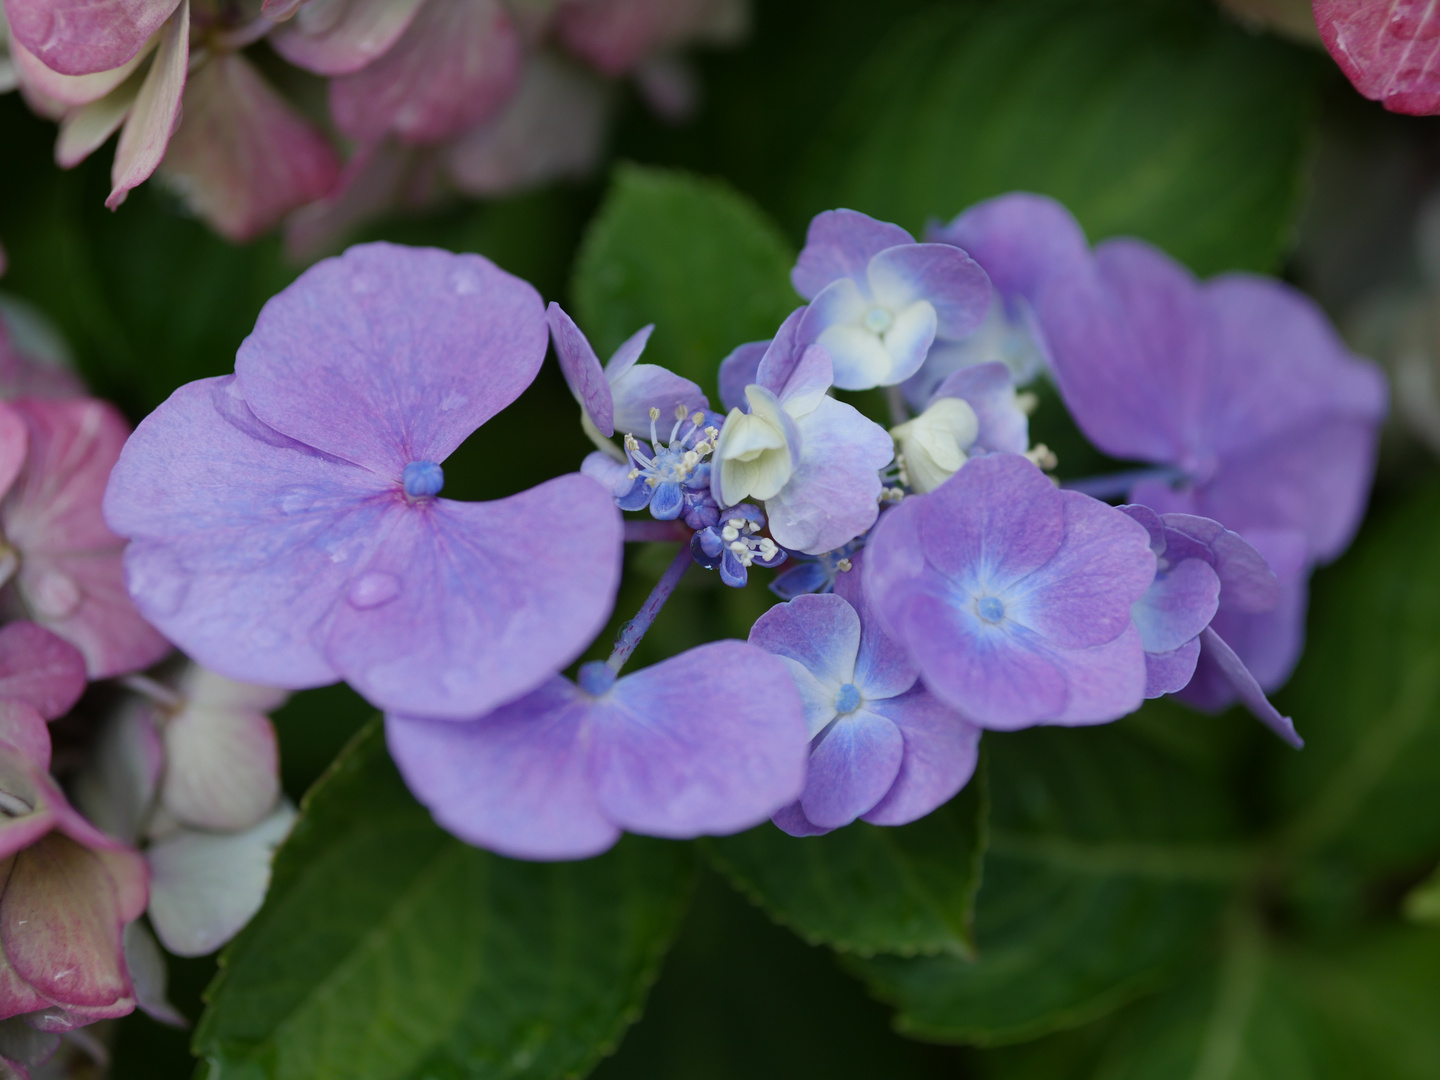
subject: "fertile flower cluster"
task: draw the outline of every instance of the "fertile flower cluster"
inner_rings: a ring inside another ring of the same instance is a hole
[[[165,1022],[184,1023],[165,999],[163,958],[142,914],[172,951],[189,955],[212,951],[235,933],[259,906],[268,882],[270,851],[288,829],[291,810],[280,801],[275,737],[264,713],[282,698],[275,691],[239,686],[192,668],[175,692],[137,673],[163,659],[172,647],[137,611],[124,587],[121,538],[106,528],[100,497],[129,430],[113,408],[89,397],[71,373],[25,354],[0,322],[0,634],[0,1074],[22,1077],[49,1058],[64,1039],[100,1053],[80,1028],[142,1008]],[[108,719],[78,705],[89,681],[117,678],[163,704],[137,708],[133,698]]]
[[[157,171],[215,230],[235,240],[255,236],[298,208],[307,207],[292,223],[292,243],[309,249],[364,218],[393,207],[431,201],[449,190],[485,197],[588,171],[599,155],[616,79],[629,75],[660,114],[678,118],[693,109],[698,88],[677,50],[691,43],[729,43],[745,33],[746,0],[255,0],[235,4],[199,0],[6,0],[0,22],[0,93],[17,85],[34,112],[60,122],[55,160],[64,168],[79,164],[118,131],[109,207]],[[263,38],[294,67],[327,80],[329,124],[352,149],[343,166],[330,136],[288,102],[247,57],[244,49]]]
[[[470,842],[525,859],[579,858],[606,850],[624,830],[672,838],[732,832],[769,819],[795,836],[823,833],[860,819],[883,826],[912,822],[951,798],[972,776],[982,731],[1111,722],[1164,693],[1216,707],[1238,698],[1287,742],[1301,745],[1293,726],[1264,696],[1287,676],[1300,646],[1308,572],[1349,543],[1369,487],[1386,388],[1372,365],[1349,354],[1315,307],[1284,284],[1243,274],[1203,282],[1138,240],[1090,244],[1063,206],[1020,193],[979,204],[920,243],[902,229],[845,209],[818,215],[792,275],[804,303],[766,341],[741,345],[718,365],[719,413],[696,383],[640,359],[652,328],[639,329],[604,365],[569,315],[481,257],[373,243],[316,265],[265,307],[231,375],[185,385],[136,429],[113,472],[104,507],[109,524],[128,539],[127,582],[140,611],[198,660],[233,679],[298,688],[345,679],[385,712],[389,748],[411,789],[445,827]],[[575,473],[492,503],[442,499],[444,458],[536,378],[549,337],[595,449]],[[754,622],[747,641],[713,641],[631,674],[621,671],[684,573],[696,562],[732,588],[788,561],[770,585],[783,600]],[[1049,378],[1095,445],[1134,468],[1059,485],[1050,452],[1030,444],[1027,382]],[[566,675],[612,612],[626,539],[679,541],[676,556],[609,655]],[[887,430],[834,393],[882,387],[889,394],[895,427]]]

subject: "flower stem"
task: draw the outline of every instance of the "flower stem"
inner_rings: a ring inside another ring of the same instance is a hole
[[[901,386],[897,385],[885,387],[885,393],[891,417],[891,426],[898,426],[910,419],[910,413]]]
[[[617,636],[615,648],[606,663],[611,670],[618,673],[633,653],[676,587],[680,579],[693,561],[689,545],[685,543],[655,586],[635,617],[624,625]]]

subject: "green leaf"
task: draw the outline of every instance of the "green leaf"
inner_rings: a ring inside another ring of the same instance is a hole
[[[1234,832],[1223,794],[1210,782],[1137,736],[1123,723],[1095,729],[1039,729],[1013,734],[989,734],[990,837],[976,912],[977,959],[973,962],[943,956],[908,959],[886,956],[849,961],[878,995],[898,1006],[900,1030],[930,1040],[993,1044],[1026,1039],[1098,1017],[1151,988],[1190,956],[1213,928],[1229,887],[1249,866],[1248,852],[1229,843]]]
[[[1403,903],[1403,910],[1407,918],[1414,922],[1440,925],[1440,867],[1424,882],[1409,893]]]
[[[645,323],[656,324],[644,360],[671,368],[713,393],[718,363],[738,344],[771,337],[785,317],[802,302],[788,281],[796,253],[757,207],[722,182],[673,171],[622,165],[617,168],[612,186],[582,245],[572,288],[578,321],[603,359]]]
[[[848,206],[918,231],[931,216],[947,219],[976,201],[1016,189],[1050,194],[1072,208],[1092,239],[1132,233],[1158,244],[1202,273],[1237,268],[1274,269],[1289,242],[1309,140],[1317,60],[1301,49],[1246,33],[1223,19],[1211,4],[1063,0],[1009,0],[1002,4],[935,7],[886,40],[841,103],[794,199],[803,217],[830,206]]]
[[[262,911],[222,956],[222,967],[194,1041],[213,1078],[389,1080],[403,1078],[549,1078],[581,1075],[614,1046],[625,1026],[634,1020],[685,907],[694,867],[689,851],[679,844],[628,837],[603,857],[575,863],[528,863],[504,859],[467,846],[440,830],[409,794],[385,751],[383,729],[377,719],[356,739],[306,799],[299,825],[277,856],[273,884]]]
[[[973,955],[973,910],[982,864],[986,805],[983,767],[969,785],[947,805],[909,826],[886,828],[860,822],[820,837],[793,838],[768,824],[735,836],[707,841],[704,847],[732,883],[778,921],[795,929],[806,941],[865,956],[883,952],[905,955],[944,953],[966,957]]]
[[[1370,874],[1419,871],[1433,864],[1440,847],[1440,816],[1433,812],[1435,793],[1440,790],[1440,562],[1434,558],[1434,538],[1440,530],[1440,486],[1433,483],[1403,503],[1372,518],[1352,550],[1337,566],[1316,576],[1306,652],[1281,701],[1308,742],[1303,753],[1279,753],[1278,800],[1289,821],[1281,831],[1280,843],[1292,860],[1315,855],[1334,875],[1349,870]]]

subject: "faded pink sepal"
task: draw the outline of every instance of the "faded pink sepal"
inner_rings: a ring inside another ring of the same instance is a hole
[[[9,21],[11,37],[53,71],[67,75],[82,75],[113,70],[130,61],[177,8],[176,0],[5,0],[5,14]]]
[[[41,772],[49,769],[52,747],[49,731],[45,719],[35,707],[23,701],[0,701],[0,752],[13,752]],[[7,776],[18,775],[16,767],[12,762],[0,770]],[[35,789],[34,782],[27,779],[23,784],[26,790]],[[0,789],[15,793],[0,780]],[[10,815],[15,808],[11,807],[5,812]],[[30,770],[22,770],[27,778]]]
[[[518,90],[498,116],[460,137],[447,151],[448,170],[457,187],[474,196],[494,196],[545,183],[562,177],[586,175],[600,158],[606,124],[613,99],[610,86],[590,72],[543,51],[529,57]]]
[[[1314,0],[1313,9],[1321,37],[1332,57],[1363,96],[1381,102],[1389,111],[1415,115],[1440,114],[1440,0]]]
[[[383,56],[360,71],[331,80],[329,98],[332,117],[342,132],[365,144],[392,133],[409,143],[424,144],[454,136],[494,115],[514,91],[520,76],[523,48],[512,21],[499,0],[427,0],[404,35]]]
[[[287,699],[286,692],[235,682],[196,666],[189,671],[181,692],[186,704],[166,722],[162,734],[165,750],[165,766],[160,797],[166,810],[181,824],[224,832],[245,829],[261,820],[273,807],[279,795],[278,750],[274,728],[266,713]]]
[[[165,25],[152,63],[122,130],[111,171],[112,190],[106,201],[107,208],[114,209],[123,202],[128,192],[150,176],[163,158],[170,138],[178,122],[188,66],[190,13],[189,0],[181,0],[179,7]]]
[[[150,51],[148,42],[131,60],[116,68],[85,75],[65,75],[52,70],[17,42],[12,42],[10,48],[20,83],[26,93],[39,93],[49,101],[69,107],[84,105],[104,97],[126,80],[142,63]]]
[[[273,48],[292,64],[320,75],[331,76],[350,74],[363,68],[388,51],[408,28],[423,0],[312,0],[300,6],[295,17],[271,33],[269,40]],[[267,18],[280,21],[271,11],[261,9]]]
[[[44,355],[44,342],[29,342],[28,347],[35,352],[28,354],[13,338],[0,318],[0,399],[8,400],[18,397],[67,398],[83,396],[86,391],[83,383],[75,372],[64,366],[65,359],[53,355]],[[14,453],[6,448],[5,420],[0,417],[0,494],[7,490],[15,477],[4,466],[7,453]],[[11,409],[13,419],[23,422]]]
[[[276,224],[287,212],[327,195],[339,179],[340,161],[330,144],[288,105],[240,53],[217,55],[192,75],[185,93],[185,115],[170,141],[161,174],[174,181],[189,206],[223,236],[236,241],[248,240]]]
[[[1,599],[12,616],[28,618],[70,642],[84,655],[89,678],[106,678],[147,667],[169,652],[169,643],[140,616],[125,588],[122,559],[124,541],[108,530],[101,513],[101,499],[111,471],[128,434],[128,425],[113,407],[93,399],[46,400],[26,399],[12,404],[27,422],[30,450],[26,466],[0,506],[0,532],[19,553],[20,568]]]
[[[18,621],[0,627],[0,703],[18,702],[30,706],[44,719],[54,719],[68,712],[80,698],[86,687],[85,659],[73,645],[32,622]]]
[[[608,75],[626,74],[648,55],[695,42],[731,43],[743,36],[748,27],[748,4],[741,0],[562,0],[556,20],[557,35],[566,48]]]
[[[121,936],[124,923],[114,883],[104,864],[90,850],[64,836],[53,833],[16,855],[0,903],[0,943],[15,974],[71,1016],[57,1017],[45,1027],[58,1031],[97,1019],[128,1014],[134,1007],[131,984],[124,964]]]
[[[134,105],[143,81],[141,76],[135,75],[101,99],[68,111],[60,120],[60,128],[54,151],[55,163],[62,169],[73,168],[102,146],[127,119]]]
[[[7,402],[0,400],[0,495],[9,490],[23,469],[28,450],[28,430],[23,416]],[[0,354],[5,353],[8,342],[8,338],[0,341]],[[0,573],[4,572],[6,560],[0,552]]]
[[[306,0],[264,0],[261,7],[262,16],[276,23],[281,23],[293,17]]]

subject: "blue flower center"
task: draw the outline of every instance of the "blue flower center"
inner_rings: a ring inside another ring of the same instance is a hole
[[[838,715],[849,715],[858,709],[861,703],[861,694],[857,687],[852,683],[843,684],[837,694],[835,705]]]
[[[443,470],[439,464],[433,461],[413,461],[406,465],[402,473],[402,484],[406,495],[411,498],[434,497],[442,490],[444,482]]]
[[[999,598],[992,596],[986,596],[976,600],[976,611],[980,618],[990,623],[999,623],[1005,618],[1005,608],[1003,603]]]
[[[582,691],[593,697],[601,696],[610,690],[616,682],[617,677],[614,671],[604,661],[591,661],[581,666],[577,675],[577,681]]]
[[[877,335],[882,334],[892,326],[893,318],[891,313],[882,307],[877,306],[871,308],[864,317],[864,324],[866,328]]]

